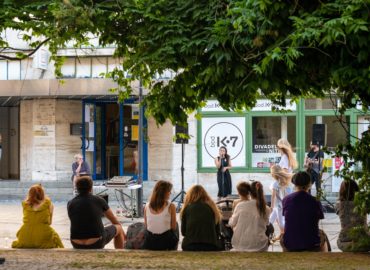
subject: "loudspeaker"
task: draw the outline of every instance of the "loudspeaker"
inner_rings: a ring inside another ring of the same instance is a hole
[[[188,126],[187,123],[185,127],[183,126],[177,125],[175,126],[176,144],[183,144],[181,143],[187,144],[189,139],[185,138],[180,137],[185,135],[188,136]]]
[[[326,125],[324,124],[313,124],[312,129],[312,143],[317,145],[324,146],[326,145]]]

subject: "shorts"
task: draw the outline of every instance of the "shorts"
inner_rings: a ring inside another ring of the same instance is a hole
[[[320,229],[319,231],[320,237],[320,243],[316,246],[302,250],[289,250],[285,247],[284,242],[284,236],[283,234],[280,240],[280,244],[284,252],[294,251],[296,252],[305,251],[318,252],[322,252],[325,244],[327,245],[327,247],[328,251],[332,251],[331,250],[330,242],[326,234],[323,230]]]
[[[115,225],[110,225],[105,227],[104,226],[104,231],[102,236],[101,236],[99,240],[94,243],[89,245],[85,245],[77,244],[72,241],[71,241],[73,248],[78,249],[103,249],[115,236],[117,232],[117,229]]]

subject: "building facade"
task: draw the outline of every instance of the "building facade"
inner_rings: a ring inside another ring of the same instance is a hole
[[[311,140],[313,124],[326,124],[326,145],[330,151],[338,143],[349,141],[354,142],[369,127],[369,116],[356,109],[347,112],[341,123],[337,115],[338,101],[334,99],[308,99],[287,105],[286,112],[273,112],[271,103],[267,100],[261,99],[251,111],[237,113],[224,111],[219,105],[217,101],[211,100],[195,114],[190,115],[188,120],[190,140],[184,147],[173,142],[174,128],[169,122],[159,127],[152,118],[146,119],[144,115],[144,136],[139,139],[138,120],[140,116],[137,93],[122,103],[118,103],[118,96],[108,90],[118,86],[101,75],[120,65],[120,60],[113,57],[114,48],[88,48],[84,50],[65,49],[60,51],[59,55],[67,58],[62,68],[64,78],[55,79],[53,62],[49,62],[47,50],[40,50],[33,58],[17,61],[0,60],[0,179],[26,181],[71,181],[71,166],[74,154],[82,153],[92,168],[93,179],[105,180],[117,175],[137,175],[137,155],[139,140],[143,142],[143,177],[145,181],[166,180],[172,181],[176,192],[181,188],[181,173],[182,155],[184,159],[184,177],[185,189],[194,184],[201,184],[215,197],[217,190],[216,171],[213,160],[217,155],[220,146],[226,146],[232,158],[233,193],[238,180],[259,180],[267,187],[273,182],[269,172],[270,165],[279,161],[276,143],[279,138],[286,138],[293,146],[299,165],[299,169],[303,169],[303,162]],[[332,175],[339,168],[342,162],[326,154],[324,163],[325,169],[323,186],[329,192],[336,192],[340,180]],[[168,72],[155,79],[164,80],[172,77],[174,73]],[[140,85],[137,81],[133,86],[137,91]],[[19,47],[26,46],[20,42]],[[266,193],[271,192],[265,187]]]

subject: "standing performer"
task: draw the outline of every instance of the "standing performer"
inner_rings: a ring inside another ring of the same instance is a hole
[[[231,176],[229,170],[231,168],[232,168],[230,157],[227,153],[227,151],[226,147],[222,146],[221,146],[219,150],[219,156],[215,158],[215,164],[218,169],[217,173],[218,193],[217,197],[220,199],[223,197],[227,197],[227,195],[231,194],[232,186],[231,180]]]

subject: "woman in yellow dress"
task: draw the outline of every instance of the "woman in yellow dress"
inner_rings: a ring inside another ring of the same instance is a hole
[[[23,225],[17,233],[17,239],[12,244],[12,248],[62,248],[64,247],[59,236],[54,229],[50,226],[52,222],[53,205],[50,199],[45,194],[41,185],[33,185],[29,190],[27,198],[22,202],[23,212]]]

